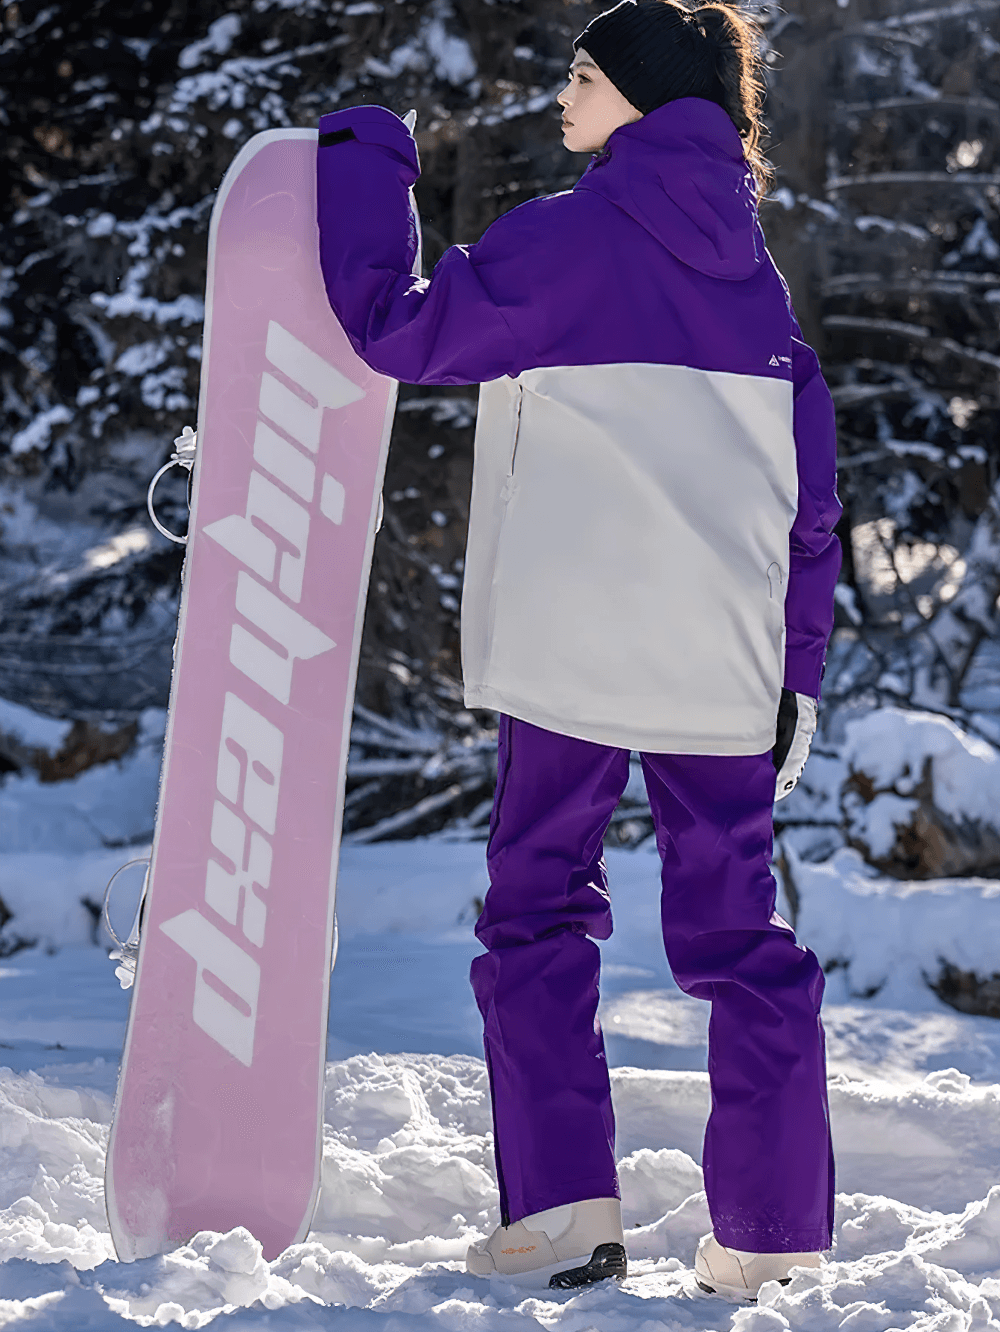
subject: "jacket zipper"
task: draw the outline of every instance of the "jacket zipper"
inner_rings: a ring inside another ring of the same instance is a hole
[[[502,506],[494,551],[493,581],[491,587],[487,616],[488,640],[492,643],[496,613],[497,591],[496,570],[503,530],[507,517],[508,506],[516,487],[514,468],[518,442],[523,394],[523,386],[517,385],[518,392],[514,431],[509,464],[509,471],[499,495],[500,502]]]
[[[501,1225],[506,1228],[510,1226],[510,1216],[508,1200],[501,1163],[498,1134],[493,1071],[489,1045],[487,1040],[485,1044],[486,1059],[490,1086],[492,1115],[494,1131],[494,1152],[497,1171],[497,1180],[500,1199],[500,1213]]]
[[[514,433],[507,481],[504,486],[503,497],[505,501],[511,497],[514,488],[513,484],[516,455],[518,444],[523,396],[523,387],[518,384],[518,392]]]
[[[518,384],[518,395],[515,428],[513,447],[511,457],[510,469],[511,475],[513,475],[519,436],[520,423],[523,399],[523,386]]]

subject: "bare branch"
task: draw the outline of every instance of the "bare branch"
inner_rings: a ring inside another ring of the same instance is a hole
[[[914,386],[906,381],[896,380],[885,384],[849,384],[833,386],[830,391],[835,404],[840,407],[853,406],[869,401],[890,396],[911,394]]]
[[[613,825],[637,818],[651,820],[652,816],[650,807],[648,803],[644,805],[632,805],[618,808],[611,816],[610,824]]]
[[[765,36],[769,46],[773,46],[773,44],[790,25],[804,26],[804,21],[801,16],[791,13],[784,13],[766,28]]]
[[[352,779],[366,777],[400,776],[419,773],[426,763],[426,759],[422,757],[414,758],[385,758],[349,760],[346,769],[346,776]]]
[[[1000,8],[1000,0],[957,0],[957,3],[890,17],[880,20],[867,22],[855,28],[845,30],[847,35],[855,36],[868,35],[883,35],[899,29],[992,11]]]
[[[382,789],[384,783],[380,780],[374,780],[352,790],[345,798],[344,805],[345,813],[359,803]]]
[[[417,743],[373,730],[367,730],[356,725],[351,730],[351,743],[368,748],[377,748],[407,754],[421,753],[430,754],[437,752],[440,745],[440,738],[429,737]]]
[[[387,718],[383,717],[356,703],[354,709],[354,716],[399,740],[407,741],[413,751],[434,752],[440,747],[440,737],[426,732],[415,731]],[[378,744],[378,739],[368,742]]]
[[[875,100],[846,103],[835,103],[832,108],[834,115],[845,115],[871,113],[882,110],[917,108],[932,108],[955,107],[960,109],[973,110],[996,111],[1000,110],[1000,103],[985,97],[969,97],[943,94],[939,97],[894,97]]]
[[[822,322],[825,327],[852,329],[863,331],[891,333],[909,338],[929,346],[933,345],[956,356],[1000,370],[1000,357],[983,350],[967,347],[949,338],[935,337],[927,327],[898,321],[856,316],[831,315],[823,318]]]
[[[399,544],[400,552],[409,560],[427,570],[432,571],[431,567],[434,562],[416,548],[418,539],[415,534],[408,534],[403,527],[401,522],[389,503],[384,506],[384,523]]]
[[[991,288],[1000,287],[1000,275],[958,272],[954,273],[939,270],[920,273],[907,277],[902,276],[886,278],[877,273],[842,274],[828,279],[821,284],[822,295],[834,295],[876,292],[901,292],[911,294],[940,294],[952,296],[973,296],[972,287]]]
[[[468,816],[458,822],[469,828],[473,828],[480,824],[491,815],[495,803],[494,797],[490,796],[475,806]]]
[[[375,824],[345,835],[342,840],[343,844],[350,845],[369,843],[391,835],[411,826],[427,816],[454,803],[464,795],[484,785],[482,777],[459,784],[455,784],[442,791],[426,797],[410,808],[388,816]]]
[[[909,171],[897,172],[889,171],[848,176],[832,177],[827,181],[825,187],[828,193],[856,186],[879,185],[933,184],[979,187],[1000,185],[1000,174],[981,172],[915,172]]]
[[[929,340],[932,336],[930,329],[924,326],[906,323],[901,321],[861,316],[831,315],[823,318],[823,326],[832,327],[852,328],[867,331],[892,333],[920,340]]]
[[[852,455],[837,459],[837,472],[870,463],[881,462],[893,456],[886,450],[872,450]]]

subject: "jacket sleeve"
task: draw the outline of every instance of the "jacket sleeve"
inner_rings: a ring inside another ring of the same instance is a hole
[[[412,384],[474,384],[518,373],[533,360],[522,335],[515,335],[510,320],[524,315],[524,290],[503,298],[504,274],[514,259],[511,229],[501,217],[477,244],[450,246],[428,279],[411,274],[418,243],[408,192],[420,174],[416,143],[402,120],[384,107],[362,106],[332,113],[320,119],[317,167],[317,198],[321,265],[329,301],[358,355],[375,371]]]
[[[836,434],[834,405],[814,352],[805,342],[792,314],[792,341],[794,416],[793,422],[798,472],[798,510],[790,534],[790,564],[785,606],[786,639],[785,688],[819,699],[826,649],[834,618],[834,591],[841,565],[841,545],[833,532],[842,512],[836,489]]]

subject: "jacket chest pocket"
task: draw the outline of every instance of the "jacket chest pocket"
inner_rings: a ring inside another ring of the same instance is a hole
[[[784,572],[781,566],[776,561],[772,561],[767,570],[769,600],[778,602],[783,605],[785,592],[784,587]]]
[[[768,596],[766,608],[767,621],[772,639],[783,654],[784,650],[786,630],[785,619],[786,571],[777,561],[773,561],[767,568]]]

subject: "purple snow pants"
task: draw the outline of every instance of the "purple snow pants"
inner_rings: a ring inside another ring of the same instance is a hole
[[[817,960],[775,912],[776,883],[769,869],[775,773],[769,754],[735,757],[644,753],[641,757],[662,863],[662,926],[667,957],[677,984],[688,994],[712,1001],[708,1060],[712,1105],[702,1154],[705,1182],[715,1237],[727,1246],[758,1252],[817,1251],[831,1244],[834,1175],[826,1091],[824,1040],[819,1011],[825,981]],[[597,1017],[600,951],[592,939],[608,939],[613,927],[601,841],[628,777],[629,751],[562,736],[505,716],[500,723],[498,778],[487,856],[491,883],[475,933],[488,952],[474,959],[470,978],[484,1022],[484,1042],[493,1102],[497,1172],[504,1225],[565,1202],[620,1195],[614,1159],[614,1119],[603,1039]]]

